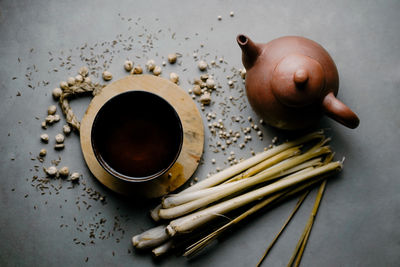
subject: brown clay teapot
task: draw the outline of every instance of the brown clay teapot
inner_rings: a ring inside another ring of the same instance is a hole
[[[350,128],[357,128],[359,121],[357,115],[348,107],[336,98],[339,84],[338,72],[334,62],[326,50],[316,42],[302,37],[291,36],[283,37],[273,40],[266,44],[257,44],[253,42],[245,35],[237,35],[237,41],[242,50],[242,60],[247,72],[246,77],[246,90],[249,101],[254,110],[269,124],[277,128],[291,130],[307,128],[316,123],[324,113],[338,122]]]

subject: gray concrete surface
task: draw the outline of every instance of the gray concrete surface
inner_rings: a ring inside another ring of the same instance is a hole
[[[82,64],[80,49],[86,42],[96,55],[104,54],[104,59],[99,58],[100,66],[105,59],[116,80],[126,75],[122,67],[123,61],[128,57],[143,66],[149,57],[159,62],[171,51],[182,52],[181,65],[164,67],[164,78],[171,70],[180,73],[182,87],[188,90],[188,81],[200,75],[192,55],[195,51],[209,62],[216,57],[225,59],[224,69],[214,69],[216,80],[225,88],[223,93],[213,99],[215,104],[206,110],[214,112],[228,124],[231,116],[222,116],[218,104],[230,95],[237,96],[244,85],[238,82],[234,91],[227,88],[226,79],[231,67],[241,68],[240,53],[234,38],[239,33],[245,33],[257,42],[264,42],[283,35],[302,35],[321,43],[330,53],[337,64],[341,81],[339,97],[359,115],[362,124],[355,130],[347,129],[328,119],[323,119],[320,126],[329,128],[337,158],[346,157],[344,171],[329,182],[302,262],[302,266],[398,266],[400,259],[400,166],[399,162],[400,94],[400,2],[395,0],[375,1],[91,1],[1,0],[0,5],[0,209],[0,266],[178,266],[182,265],[205,266],[244,266],[255,265],[266,247],[288,215],[296,201],[292,200],[268,212],[261,214],[210,247],[197,257],[190,260],[173,255],[156,262],[147,254],[132,251],[130,240],[131,236],[153,225],[146,212],[155,202],[133,201],[120,197],[100,185],[89,172],[81,155],[78,136],[74,133],[66,139],[66,150],[56,153],[51,145],[40,144],[39,136],[43,131],[39,125],[46,115],[47,106],[53,103],[50,92],[61,81],[74,74]],[[82,183],[71,189],[69,181],[53,180],[42,190],[34,188],[39,182],[31,180],[35,174],[43,178],[42,164],[33,160],[42,147],[46,147],[49,153],[43,166],[49,166],[51,160],[61,157],[61,164],[82,173],[88,187],[107,197],[106,204],[89,198]],[[313,202],[315,189],[265,261],[264,266],[286,266],[306,221]],[[225,156],[220,153],[216,155],[208,150],[210,132],[207,130],[204,162],[195,175],[201,179],[218,166],[224,167]],[[250,150],[261,151],[275,135],[284,135],[263,125],[264,141],[259,141],[253,132],[253,141],[242,151],[236,145],[232,148],[240,158],[250,156]],[[90,97],[73,101],[73,107],[81,118]],[[231,114],[256,117],[248,106],[241,112],[233,106]],[[52,137],[60,131],[64,121],[63,117],[61,122],[45,131]],[[70,70],[60,66],[59,57],[65,60],[70,54],[73,65]],[[130,52],[122,49],[131,43],[133,48]],[[82,49],[84,55],[90,55],[90,49]],[[151,40],[147,48],[142,49],[147,39]],[[111,41],[121,39],[113,48]],[[211,164],[211,158],[216,158],[217,165]],[[96,238],[89,238],[92,228]],[[228,17],[231,10],[235,12],[234,17]],[[223,17],[221,21],[216,20],[219,14]]]

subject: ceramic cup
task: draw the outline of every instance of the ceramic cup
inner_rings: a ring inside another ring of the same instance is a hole
[[[179,116],[173,107],[163,98],[155,94],[145,91],[134,90],[122,93],[115,96],[108,100],[100,109],[94,120],[91,135],[92,147],[96,158],[102,167],[110,174],[116,178],[131,182],[145,182],[161,176],[167,172],[173,165],[179,156],[183,142],[183,129]]]

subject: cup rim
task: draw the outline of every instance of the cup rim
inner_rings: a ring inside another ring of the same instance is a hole
[[[98,111],[93,121],[91,132],[91,143],[92,149],[96,159],[105,171],[114,177],[128,182],[138,183],[142,182],[146,182],[160,177],[170,170],[171,168],[176,162],[181,152],[183,146],[183,142],[184,136],[182,123],[180,118],[174,107],[164,98],[154,93],[148,91],[142,90],[130,90],[114,95],[103,104]],[[179,130],[178,128],[179,136],[179,146],[175,155],[173,159],[167,167],[151,175],[141,177],[137,177],[129,176],[119,172],[111,167],[103,158],[100,153],[96,148],[94,139],[95,133],[96,124],[98,121],[100,116],[99,115],[104,107],[116,98],[127,94],[131,94],[136,93],[147,94],[157,98],[166,104],[170,108],[174,115],[177,119]]]

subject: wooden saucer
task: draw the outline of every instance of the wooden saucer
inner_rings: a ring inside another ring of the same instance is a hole
[[[151,75],[131,75],[116,81],[103,88],[102,92],[93,98],[81,122],[80,133],[81,148],[88,167],[95,177],[104,185],[115,192],[130,196],[144,196],[150,198],[160,197],[176,189],[187,181],[192,175],[197,168],[203,151],[204,139],[204,131],[202,119],[195,103],[188,94],[175,84],[165,79]],[[160,177],[147,182],[129,182],[121,180],[112,176],[104,170],[97,160],[92,149],[91,138],[91,132],[94,119],[101,107],[111,98],[116,95],[131,90],[145,90],[156,94],[162,97],[170,103],[175,109],[179,116],[182,123],[184,134],[183,144],[181,152],[176,162],[166,174]]]

